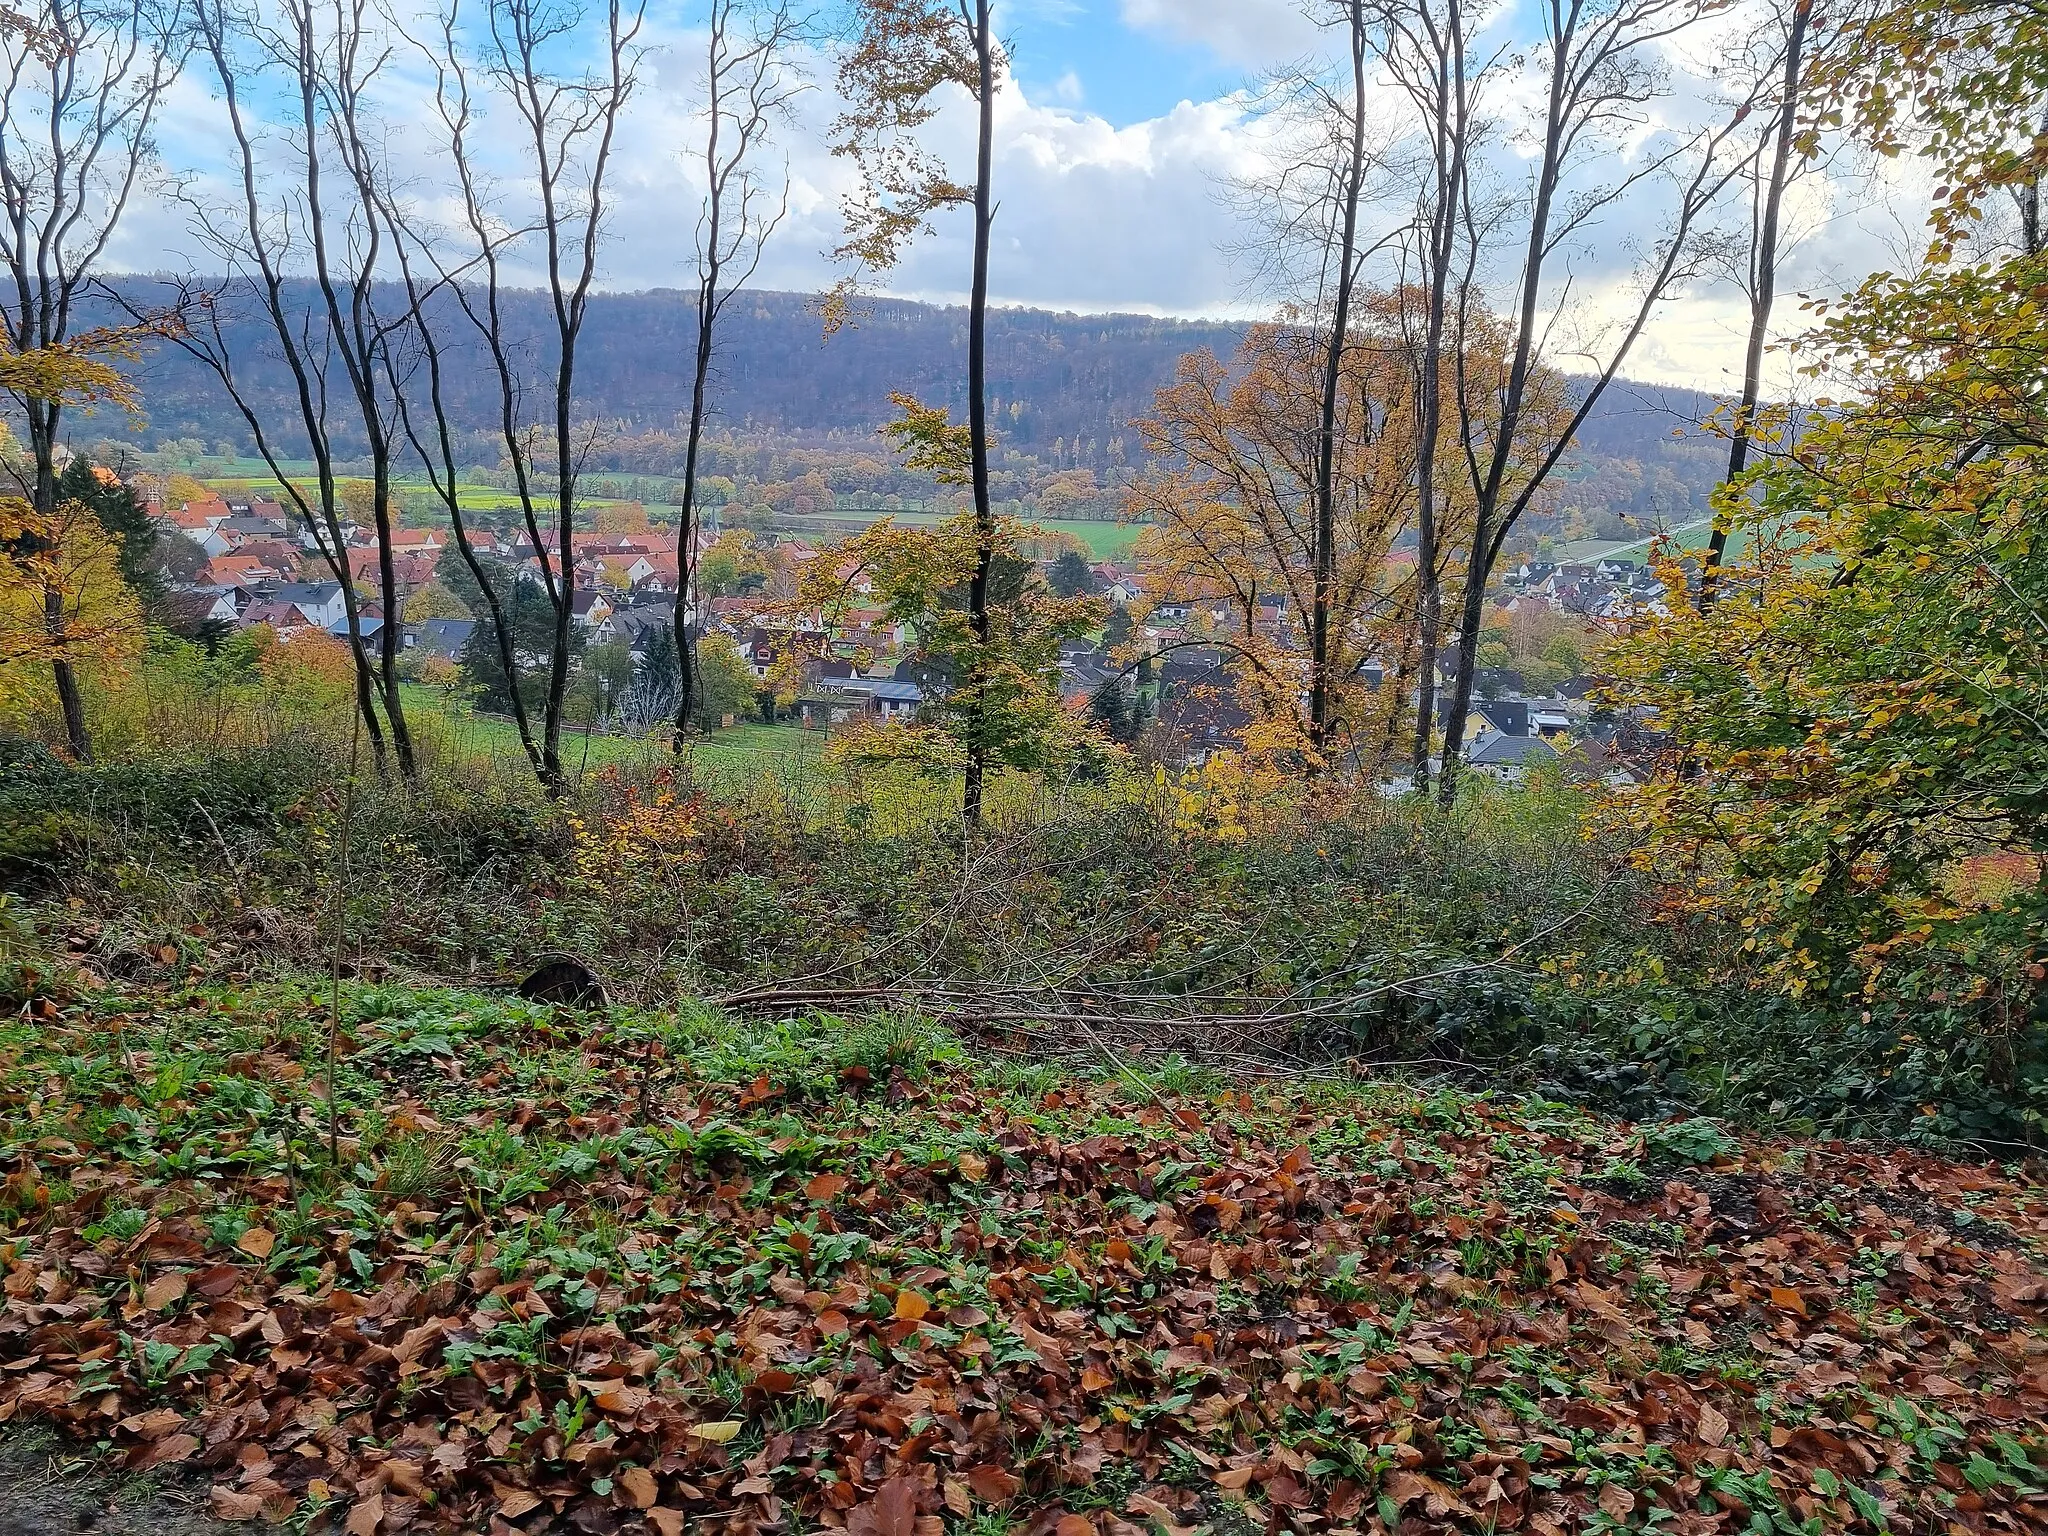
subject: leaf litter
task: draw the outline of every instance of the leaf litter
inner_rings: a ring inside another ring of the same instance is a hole
[[[1,1205],[0,1420],[53,1425],[122,1467],[205,1476],[216,1518],[349,1533],[846,1531],[859,1536],[1117,1536],[1204,1531],[1995,1531],[2048,1529],[2047,1205],[2024,1172],[1858,1143],[1754,1142],[1398,1085],[1251,1093],[1169,1066],[1090,1081],[996,1059],[910,1021],[817,1018],[752,1026],[696,1014],[589,1017],[466,994],[371,991],[354,1005],[329,1122],[318,993],[281,987],[42,1001],[0,1033],[6,1117]]]

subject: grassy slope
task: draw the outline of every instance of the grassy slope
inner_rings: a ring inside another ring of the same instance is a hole
[[[699,1010],[593,1019],[471,994],[349,988],[329,1163],[322,984],[232,982],[197,992],[167,987],[33,1005],[0,1032],[7,1308],[0,1320],[0,1417],[52,1420],[142,1466],[193,1461],[212,1471],[219,1514],[301,1520],[317,1509],[351,1530],[615,1530],[802,1529],[1116,1536],[1146,1529],[1872,1530],[2018,1528],[2041,1509],[2043,1207],[2038,1188],[1993,1172],[1845,1147],[1735,1146],[1699,1125],[1654,1136],[1569,1111],[1393,1087],[1233,1091],[1179,1067],[1080,1079],[896,1020],[742,1024]],[[189,938],[156,962],[222,971],[227,941]]]
[[[713,732],[691,746],[695,766],[716,778],[736,778],[815,761],[825,738],[799,726],[744,723]],[[524,757],[512,719],[481,714],[448,702],[441,691],[407,684],[403,691],[410,715],[433,720],[451,749],[462,758],[516,763]],[[665,740],[591,734],[586,759],[592,768],[609,763],[665,759],[670,754]],[[580,766],[586,761],[582,729],[565,725],[563,737],[564,757]]]

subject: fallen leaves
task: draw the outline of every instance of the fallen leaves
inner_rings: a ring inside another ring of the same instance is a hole
[[[216,1207],[121,1143],[94,1141],[98,1112],[20,1068],[45,1110],[0,1168],[9,1190],[59,1192],[0,1209],[0,1417],[41,1417],[113,1446],[131,1468],[194,1464],[214,1479],[211,1509],[234,1523],[317,1517],[346,1536],[543,1527],[599,1532],[806,1528],[875,1536],[939,1536],[997,1511],[1030,1536],[1192,1533],[1229,1505],[1271,1533],[1392,1525],[1547,1533],[1648,1526],[1694,1536],[1769,1520],[1876,1529],[1860,1498],[1901,1532],[1956,1521],[1979,1533],[2027,1527],[2047,1463],[2048,1369],[2040,1344],[2048,1213],[2025,1181],[1902,1153],[1842,1146],[1804,1164],[1760,1147],[1715,1168],[1621,1186],[1600,1172],[1638,1144],[1630,1128],[1461,1100],[1345,1106],[1233,1093],[1212,1104],[1077,1082],[1020,1096],[969,1075],[843,1077],[845,1101],[801,1107],[757,1064],[677,1088],[666,1121],[638,1119],[640,1055],[533,1020],[468,1040],[462,1078],[438,1076],[447,1051],[376,1058],[392,1144],[353,1143],[346,1156],[377,1174],[295,1224],[283,1217],[293,1185],[194,1088],[179,1144],[226,1148]],[[268,1048],[203,1080],[287,1081]],[[545,1092],[512,1086],[537,1059],[570,1063]]]

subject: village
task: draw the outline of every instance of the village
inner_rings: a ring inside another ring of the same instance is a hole
[[[712,725],[753,717],[827,733],[857,722],[910,722],[942,683],[919,658],[915,634],[870,599],[873,587],[849,564],[839,572],[850,600],[831,613],[792,613],[790,600],[811,562],[836,558],[835,540],[783,530],[719,529],[715,515],[694,552],[692,639],[728,643],[758,685],[753,701],[729,703]],[[1546,761],[1602,779],[1641,777],[1653,756],[1654,733],[1602,709],[1587,657],[1603,630],[1665,608],[1663,581],[1643,560],[1609,556],[1577,561],[1532,558],[1506,568],[1481,638],[1469,766],[1507,781]],[[1096,559],[1071,539],[1038,564],[1039,576],[1065,595],[1098,598],[1108,618],[1100,634],[1060,645],[1061,702],[1174,767],[1198,766],[1215,752],[1238,749],[1252,717],[1235,695],[1231,632],[1246,616],[1221,599],[1192,595],[1148,566],[1142,546],[1124,558]],[[167,506],[159,478],[141,473],[131,487],[162,533],[195,544],[205,561],[168,595],[186,633],[213,637],[263,627],[284,644],[315,635],[346,644],[350,630],[346,598],[313,527],[279,500],[217,493]],[[636,679],[672,659],[675,609],[682,576],[675,532],[641,515],[575,535],[572,619],[580,649],[624,654]],[[449,592],[460,559],[448,527],[393,527],[387,539],[399,603],[397,653],[410,680],[458,686],[465,655],[481,649],[477,622]],[[340,524],[365,652],[378,653],[389,618],[378,601],[381,552],[374,527]],[[467,526],[471,553],[539,591],[558,557],[553,538]],[[608,682],[599,728],[631,735],[659,729],[668,700]],[[1250,614],[1252,631],[1285,651],[1301,645],[1278,600],[1266,599]],[[1373,658],[1360,671],[1370,688],[1404,687],[1411,709],[1420,697],[1416,678]],[[1457,669],[1454,647],[1440,651],[1432,692],[1440,716]]]

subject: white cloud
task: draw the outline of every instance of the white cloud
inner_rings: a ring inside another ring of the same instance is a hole
[[[1122,0],[1121,15],[1126,25],[1179,43],[1203,46],[1224,62],[1253,71],[1284,64],[1316,48],[1321,30],[1307,18],[1297,0]]]
[[[1226,251],[1246,235],[1240,201],[1223,189],[1264,165],[1271,132],[1236,94],[1181,105],[1154,119],[1119,127],[1080,105],[1077,81],[1030,91],[1009,80],[998,103],[993,293],[998,302],[1047,308],[1185,315],[1243,315],[1258,308]],[[648,78],[620,137],[601,281],[615,289],[682,286],[691,279],[700,180],[686,150],[697,139],[695,36],[678,32],[655,37]],[[1837,290],[1911,245],[1925,200],[1914,171],[1888,170],[1885,179],[1817,179],[1798,190],[1796,223],[1807,232],[1783,286],[1796,292]],[[824,147],[835,106],[825,67],[772,156],[790,175],[789,212],[755,281],[763,287],[812,291],[827,284],[851,169]],[[1666,304],[1628,371],[1662,381],[1721,388],[1738,362],[1746,312],[1732,287],[1706,284]],[[1123,0],[1128,19],[1254,65],[1313,42],[1313,31],[1286,0]],[[1662,211],[1650,200],[1605,224],[1577,257],[1579,293],[1594,325],[1625,311],[1632,251],[1654,237]],[[167,159],[201,192],[227,193],[219,107],[196,72],[177,88],[161,134]],[[184,206],[161,195],[137,200],[109,263],[132,271],[210,265]],[[947,213],[891,277],[886,288],[898,296],[958,302],[969,284],[966,216]],[[394,159],[423,195],[444,175],[426,86],[394,77],[386,104]],[[962,95],[930,124],[931,142],[959,168],[969,163],[974,119]],[[1800,328],[1795,298],[1781,307],[1781,333]],[[1510,155],[1498,166],[1505,178],[1520,175]]]

